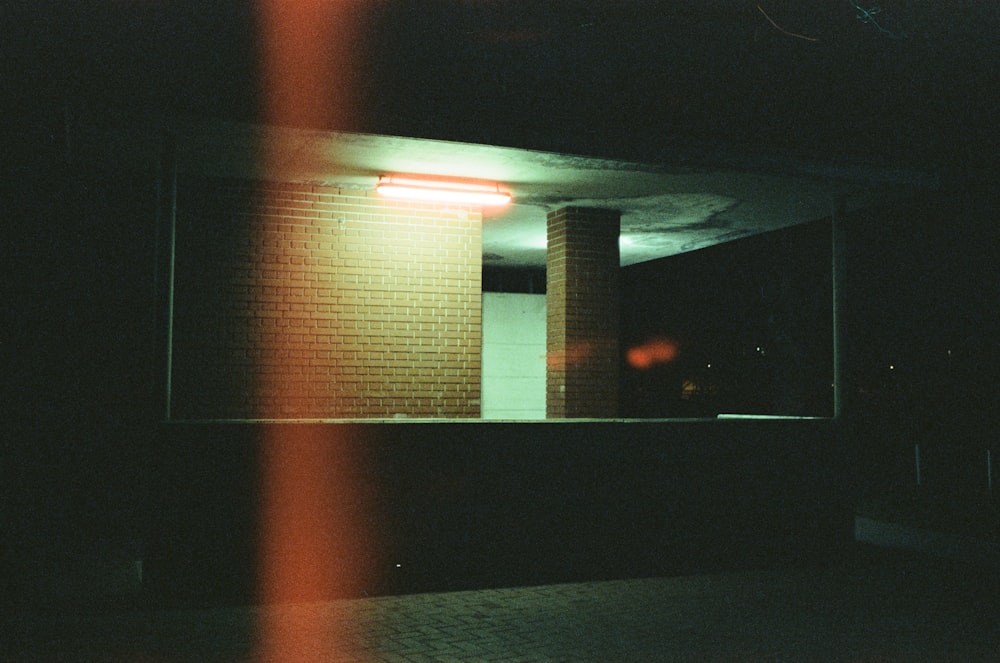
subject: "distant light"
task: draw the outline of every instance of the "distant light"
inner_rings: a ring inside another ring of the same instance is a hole
[[[889,366],[889,370],[894,370],[895,368],[895,366],[891,364]]]
[[[375,190],[381,195],[392,199],[468,204],[488,206],[502,206],[511,202],[511,193],[501,190],[499,184],[466,180],[439,180],[416,177],[385,176],[379,179]]]
[[[713,364],[709,363],[707,364],[707,368],[711,368]]]

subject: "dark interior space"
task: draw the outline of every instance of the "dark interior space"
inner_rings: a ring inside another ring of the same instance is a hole
[[[833,327],[831,317],[831,225],[826,221],[769,233],[630,267],[624,270],[623,346],[628,349],[658,339],[673,346],[677,356],[650,366],[631,366],[625,356],[621,402],[627,404],[624,417],[714,417],[721,413],[828,417],[832,415]]]
[[[504,267],[484,266],[483,273],[482,287],[484,292],[496,292],[538,294],[546,294],[546,277],[544,268],[516,267]]]

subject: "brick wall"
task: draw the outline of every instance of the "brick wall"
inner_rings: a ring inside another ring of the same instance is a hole
[[[570,207],[557,210],[548,214],[547,285],[547,355],[546,414],[547,418],[618,417],[620,279],[619,274],[619,244],[620,216],[618,211]]]
[[[304,185],[187,182],[179,190],[172,390],[173,418],[477,417],[480,410],[481,300],[481,214],[479,208],[389,202],[369,192]]]

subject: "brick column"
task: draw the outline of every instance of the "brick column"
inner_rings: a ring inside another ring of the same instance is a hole
[[[547,286],[547,392],[546,414],[547,418],[608,418],[618,416],[619,364],[619,246],[620,212],[613,210],[567,207],[548,213]]]

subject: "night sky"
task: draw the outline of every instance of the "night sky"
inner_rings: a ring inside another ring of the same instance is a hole
[[[337,75],[351,84],[353,114],[325,127],[655,159],[667,157],[692,143],[732,151],[743,150],[934,169],[991,167],[998,140],[992,99],[998,87],[996,49],[1000,42],[1000,11],[991,3],[882,3],[873,23],[849,0],[805,2],[725,0],[703,3],[486,0],[376,1],[364,3],[315,2],[317,19],[354,25],[346,61],[337,63]],[[93,112],[126,115],[177,113],[218,118],[254,119],[259,113],[260,14],[251,2],[127,2],[89,3],[16,1],[4,4],[2,20],[5,96],[17,112],[9,129],[31,148],[61,132],[67,108],[71,116]],[[324,118],[300,117],[294,123],[323,124]]]
[[[664,339],[676,349],[676,357],[642,371],[623,363],[623,415],[637,417],[713,417],[720,413],[820,416],[832,416],[832,346],[830,223],[821,221],[637,265],[623,270],[623,342],[627,348],[655,339]],[[681,387],[686,382],[692,391],[684,392]]]

